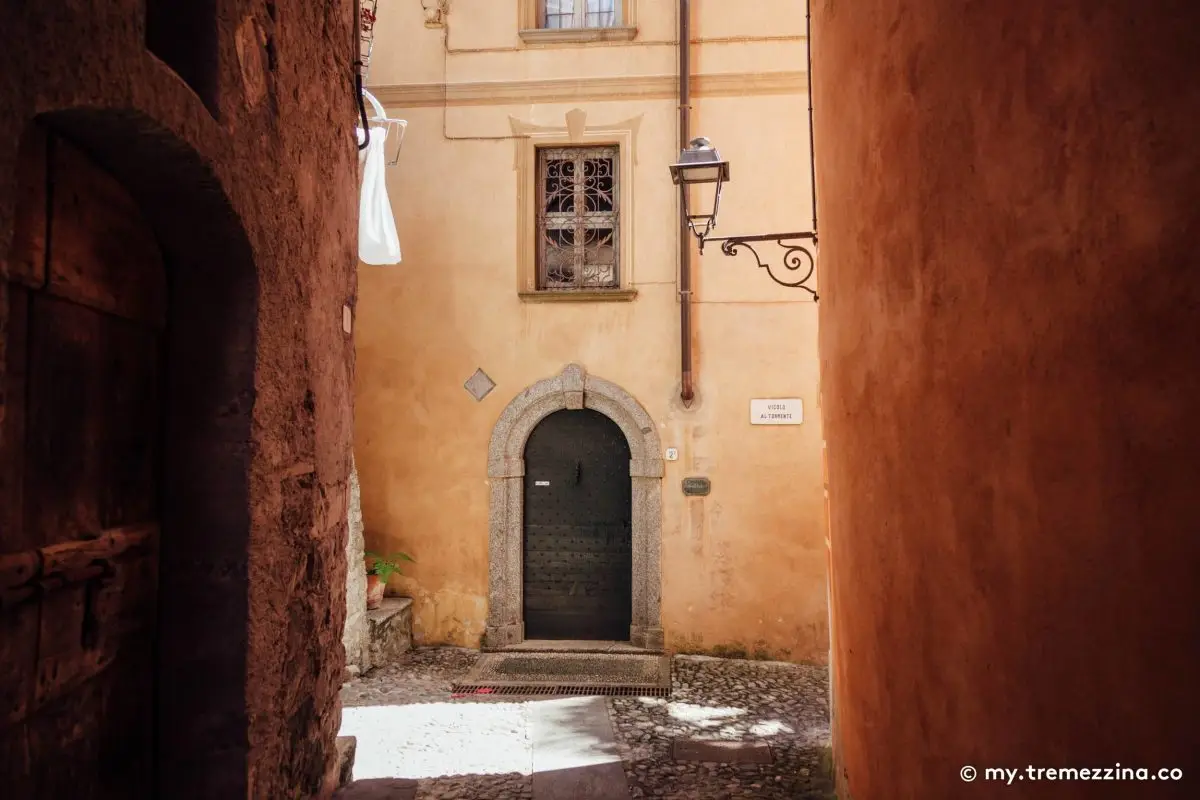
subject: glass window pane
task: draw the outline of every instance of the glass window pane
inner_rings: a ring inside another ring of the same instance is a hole
[[[612,212],[615,207],[615,167],[613,158],[590,158],[583,163],[583,184],[585,204],[585,213]]]
[[[575,164],[574,160],[554,159],[546,159],[543,163],[544,196],[545,200],[544,206],[547,213],[573,213],[575,209]]]
[[[545,0],[545,11],[544,28],[570,28],[575,27],[575,0]]]
[[[611,227],[605,228],[598,227],[582,230],[583,267],[581,276],[583,285],[587,287],[604,288],[616,285],[616,243],[615,232]]]
[[[590,27],[613,27],[619,24],[619,6],[620,0],[586,0],[586,13],[585,26]]]

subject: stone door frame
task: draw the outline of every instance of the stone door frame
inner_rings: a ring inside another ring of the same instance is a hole
[[[613,383],[587,374],[582,365],[570,364],[556,377],[538,381],[515,397],[500,415],[492,433],[488,456],[488,476],[491,488],[489,510],[489,608],[484,644],[488,650],[518,644],[525,640],[523,615],[524,447],[533,428],[549,414],[562,410],[593,409],[612,419],[625,434],[631,452],[630,473],[632,484],[632,621],[629,641],[638,648],[662,649],[664,642],[661,620],[662,457],[659,434],[651,417],[629,393]]]

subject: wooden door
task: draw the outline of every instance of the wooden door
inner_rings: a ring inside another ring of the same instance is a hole
[[[524,521],[524,618],[526,639],[629,640],[632,615],[631,588],[631,505],[630,450],[622,430],[609,418],[593,410],[565,410],[550,415],[536,426],[525,448]]]
[[[20,210],[9,266],[3,381],[3,416],[0,431],[0,770],[5,798],[142,798],[151,795],[161,420],[166,281],[159,247],[135,204],[118,183],[77,150],[53,137],[32,135],[25,140],[19,176]]]

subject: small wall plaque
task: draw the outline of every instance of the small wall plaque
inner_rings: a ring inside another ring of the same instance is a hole
[[[690,477],[683,479],[682,484],[683,493],[687,496],[706,496],[710,494],[711,490],[711,482],[709,478],[703,477]]]
[[[781,398],[779,399],[752,399],[750,405],[750,420],[752,425],[800,425],[803,421],[803,403],[801,398]]]

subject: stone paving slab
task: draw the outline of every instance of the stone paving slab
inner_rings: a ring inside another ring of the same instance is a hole
[[[673,743],[672,752],[673,758],[677,761],[690,761],[708,763],[748,764],[771,764],[773,759],[769,745],[763,743],[692,740],[677,740]]]
[[[596,697],[544,701],[530,704],[530,734],[533,756],[533,800],[625,800],[630,797],[605,699]]]

